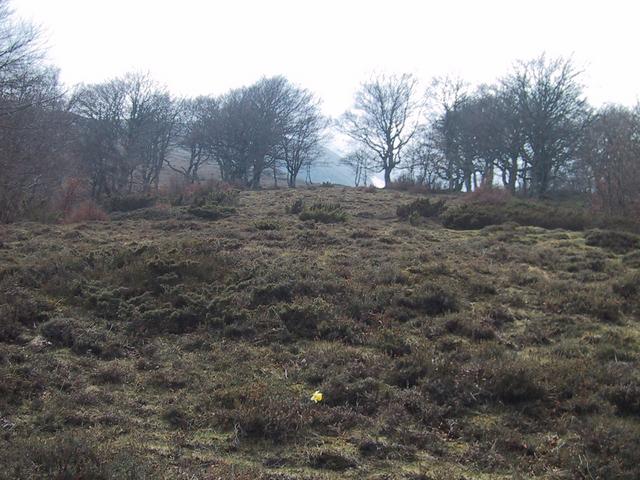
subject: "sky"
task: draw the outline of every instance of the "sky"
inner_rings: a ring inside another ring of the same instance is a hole
[[[316,93],[322,100],[325,113],[336,117],[349,108],[358,85],[377,73],[413,73],[426,84],[433,76],[457,75],[474,84],[491,82],[507,72],[517,59],[530,59],[545,52],[550,56],[571,56],[578,67],[584,70],[582,78],[588,98],[593,104],[614,103],[633,105],[640,99],[640,63],[638,59],[640,2],[632,0],[583,1],[563,0],[456,0],[442,1],[416,0],[179,0],[13,0],[12,5],[17,15],[43,28],[51,62],[60,68],[62,80],[68,85],[99,82],[133,71],[147,72],[177,95],[221,94],[234,87],[251,84],[262,76],[282,74],[295,83]]]

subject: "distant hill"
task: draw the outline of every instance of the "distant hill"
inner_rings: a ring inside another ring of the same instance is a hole
[[[339,185],[354,186],[354,172],[348,167],[340,162],[341,156],[333,150],[327,148],[323,148],[323,152],[321,157],[313,163],[310,169],[310,177],[311,183],[316,184],[327,182]],[[307,171],[305,170],[300,172],[298,180],[301,183],[307,181]]]
[[[306,167],[300,170],[297,181],[300,186],[309,182],[309,176],[311,184],[320,184],[324,182],[329,182],[337,185],[354,186],[354,173],[350,168],[340,162],[341,156],[331,149],[323,148],[321,156],[312,165],[308,173]],[[188,163],[188,151],[180,149],[174,149],[170,155],[170,160],[175,167],[182,167]],[[220,178],[219,170],[217,164],[206,164],[201,167],[199,173],[201,179]],[[168,167],[163,169],[161,176],[161,183],[166,183],[170,177],[177,174]],[[273,182],[272,176],[269,171],[265,171],[262,180],[262,184],[266,186]],[[281,171],[278,176],[279,181],[286,185],[286,177],[285,172]]]

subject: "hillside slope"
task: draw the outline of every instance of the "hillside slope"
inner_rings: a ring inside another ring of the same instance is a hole
[[[216,220],[201,219],[201,211],[182,207],[159,207],[115,215],[110,222],[68,225],[14,224],[0,231],[0,478],[110,478],[383,479],[640,478],[640,331],[638,327],[640,250],[632,243],[613,247],[604,240],[586,242],[585,233],[506,224],[468,231],[448,230],[432,220],[404,221],[396,216],[396,208],[416,199],[407,193],[334,188],[241,192],[237,203]],[[337,222],[321,223],[287,212],[298,199],[306,206],[302,214]],[[309,399],[316,390],[324,395],[318,404]]]

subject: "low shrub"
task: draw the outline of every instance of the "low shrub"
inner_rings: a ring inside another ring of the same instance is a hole
[[[357,345],[362,343],[363,334],[361,326],[350,319],[338,317],[336,318],[329,317],[319,323],[317,328],[319,338],[326,340],[339,340],[347,344],[353,345]]]
[[[153,206],[156,202],[156,198],[149,195],[130,194],[130,195],[110,197],[107,203],[108,211],[124,212],[128,212]]]
[[[268,386],[264,383],[259,383],[237,389],[230,389],[220,394],[213,402],[218,405],[217,421],[222,427],[235,430],[239,441],[243,438],[256,440],[263,439],[274,441],[284,441],[294,438],[306,430],[311,424],[313,420],[313,412],[310,402],[302,400],[291,391],[283,391],[272,385]]]
[[[203,312],[197,312],[188,308],[179,309],[171,308],[156,308],[141,313],[139,318],[134,319],[133,326],[136,330],[150,334],[159,333],[166,333],[181,334],[193,331],[196,327],[204,321],[205,317]]]
[[[413,193],[429,193],[429,187],[425,184],[419,182],[415,178],[408,174],[403,174],[391,182],[387,187],[389,189],[408,192]]]
[[[49,303],[35,298],[24,290],[11,288],[4,291],[0,290],[0,319],[0,342],[11,342],[18,339],[23,328],[32,326],[49,320],[51,312],[54,308]]]
[[[207,188],[202,188],[194,193],[191,203],[194,206],[216,205],[235,206],[238,204],[239,196],[240,191],[228,186],[217,186],[219,187]]]
[[[70,211],[63,219],[63,223],[67,224],[87,222],[90,221],[108,221],[109,217],[107,213],[93,201],[88,200],[79,204]]]
[[[320,389],[323,393],[325,403],[330,406],[349,406],[355,409],[359,412],[370,415],[376,412],[383,401],[381,397],[381,390],[384,385],[378,380],[371,377],[360,378],[356,377],[351,373],[347,372],[333,376],[324,382]]]
[[[205,181],[191,182],[186,182],[182,179],[172,178],[168,186],[165,191],[164,195],[168,197],[171,205],[176,206],[190,205],[193,206],[202,206],[210,204],[219,205],[234,206],[238,204],[240,190],[227,182],[223,182],[213,179]]]
[[[459,302],[455,293],[445,290],[442,286],[430,283],[427,283],[420,286],[408,296],[399,297],[398,303],[400,306],[412,309],[431,316],[442,315],[446,313],[458,311],[460,307]]]
[[[433,203],[427,198],[420,198],[408,204],[399,206],[396,211],[397,216],[403,219],[408,219],[413,213],[426,218],[438,216],[444,209],[445,203],[441,199]]]
[[[494,208],[483,205],[471,203],[467,203],[447,208],[441,215],[441,219],[444,226],[454,229],[467,230],[480,229],[490,225],[504,223],[506,220],[502,213]]]
[[[597,246],[611,251],[615,253],[627,253],[635,249],[640,248],[640,236],[631,233],[618,231],[596,229],[590,231],[585,234],[585,240],[587,245],[592,246]]]
[[[298,197],[291,205],[286,208],[286,213],[294,214],[298,215],[299,214],[303,211],[304,207],[304,203],[303,199],[299,198]]]
[[[174,406],[166,408],[160,417],[172,427],[178,429],[188,429],[190,425],[191,420],[187,414],[182,410]]]
[[[640,464],[638,456],[640,449],[640,430],[635,422],[626,421],[616,422],[611,419],[602,419],[595,416],[589,419],[581,421],[578,426],[583,452],[573,456],[568,463],[574,463],[573,468],[574,478],[581,478],[629,480],[637,480],[640,476]]]
[[[464,336],[477,341],[494,340],[497,335],[495,330],[492,325],[487,322],[483,322],[475,320],[468,320],[464,321],[459,318],[450,318],[445,324],[445,329],[450,333]]]
[[[312,302],[285,304],[278,311],[278,315],[286,328],[291,334],[301,337],[308,338],[314,338],[318,333],[318,325],[329,316],[330,307],[329,304],[320,298],[315,298]]]
[[[264,231],[271,231],[280,230],[281,226],[278,222],[266,220],[261,220],[263,221],[256,221],[253,225],[257,230]]]
[[[436,368],[433,363],[433,355],[428,355],[424,352],[418,351],[397,359],[393,368],[389,370],[386,380],[388,384],[403,388],[410,388],[415,386],[422,379],[430,375],[433,376]]]
[[[347,215],[339,203],[333,203],[335,204],[318,202],[308,207],[306,205],[298,216],[301,220],[306,221],[310,220],[325,223],[336,223],[345,222],[347,219]]]
[[[47,438],[35,437],[27,437],[5,443],[5,448],[0,450],[0,463],[3,467],[0,477],[16,479],[22,478],[37,479],[74,480],[104,480],[122,478],[132,480],[158,478],[158,473],[140,454],[130,447],[111,448],[105,451],[104,446],[98,439],[87,434],[75,432],[62,434]]]
[[[197,206],[193,206],[188,209],[188,213],[196,217],[207,220],[218,220],[223,218],[227,218],[235,213],[235,208],[220,206],[216,205],[208,204],[207,205]]]
[[[622,319],[622,310],[623,302],[608,291],[603,289],[596,289],[592,288],[588,289],[573,287],[563,295],[559,295],[550,299],[549,305],[557,305],[559,310],[569,313],[576,313],[590,315],[605,323],[620,323]]]
[[[97,372],[93,374],[93,381],[100,384],[108,384],[115,385],[120,384],[126,381],[127,377],[127,373],[124,368],[117,364],[113,363],[107,363],[99,368]]]
[[[640,384],[636,383],[629,383],[629,384],[612,387],[607,393],[608,400],[615,405],[621,414],[640,415]]]
[[[384,353],[392,357],[397,357],[410,354],[411,352],[411,346],[401,334],[394,333],[393,329],[384,329],[375,342],[375,346]]]
[[[639,294],[640,292],[640,272],[634,272],[626,275],[621,278],[613,283],[612,287],[613,291],[625,299],[629,299]]]
[[[497,368],[490,383],[490,391],[496,398],[508,404],[514,404],[535,401],[542,399],[545,395],[545,391],[538,381],[536,372],[529,367],[522,365],[507,364]]]
[[[496,203],[480,203],[476,201],[466,202],[447,208],[440,217],[446,227],[454,229],[480,229],[492,225],[501,224],[507,222],[513,222],[525,226],[535,226],[550,229],[560,228],[570,230],[581,230],[590,225],[588,214],[580,210],[547,205],[543,203],[533,201],[512,200]]]
[[[33,447],[30,453],[30,460],[44,477],[59,479],[98,479],[107,478],[108,473],[102,465],[103,461],[89,445],[71,435],[66,435],[60,438],[56,438]]]
[[[75,341],[75,337],[76,325],[72,319],[64,318],[54,318],[42,324],[40,328],[41,333],[47,340],[51,341],[54,345],[66,347],[72,347]]]
[[[624,265],[630,268],[640,269],[640,250],[636,250],[638,251],[633,251],[625,255],[623,259],[623,261]]]

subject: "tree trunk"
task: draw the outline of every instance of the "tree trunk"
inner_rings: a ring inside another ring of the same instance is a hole
[[[513,157],[510,167],[508,183],[508,187],[511,193],[516,194],[517,178],[518,168],[517,159]]]
[[[384,176],[385,184],[384,188],[388,188],[391,187],[391,173],[392,169],[388,167],[387,166],[384,170]]]
[[[261,171],[255,169],[252,175],[252,178],[249,185],[251,189],[259,189],[260,187]]]

